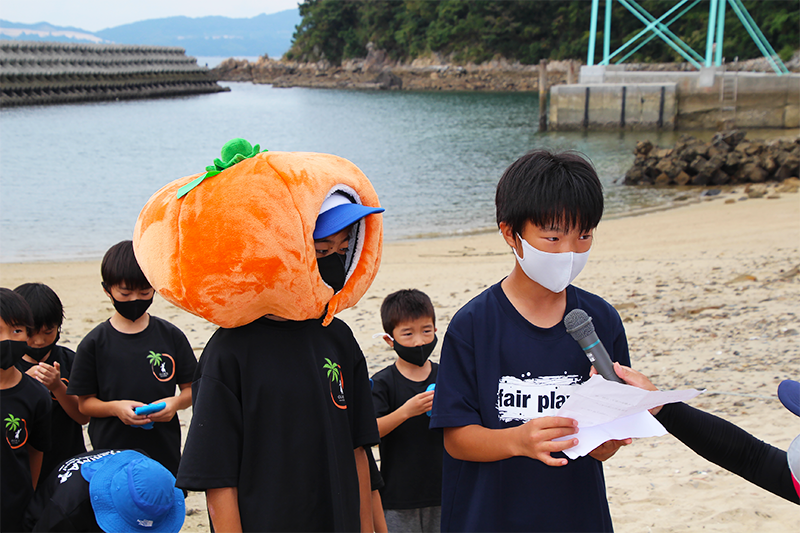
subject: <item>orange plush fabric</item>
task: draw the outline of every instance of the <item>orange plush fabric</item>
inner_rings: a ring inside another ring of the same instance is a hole
[[[330,323],[334,314],[356,304],[371,284],[378,270],[382,249],[382,215],[371,215],[362,219],[355,257],[342,290],[335,294],[322,280],[318,271],[312,234],[321,205],[327,196],[338,189],[347,192],[363,205],[379,207],[378,197],[366,176],[352,163],[335,155],[294,152],[264,152],[242,161],[203,181],[181,198],[177,198],[178,189],[203,174],[185,177],[170,183],[154,194],[141,211],[135,227],[133,240],[136,257],[145,275],[157,292],[176,306],[226,328],[242,326],[268,314],[294,320],[317,318],[326,313],[324,324]]]

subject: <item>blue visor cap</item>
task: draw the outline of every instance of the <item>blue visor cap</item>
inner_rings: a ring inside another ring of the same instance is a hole
[[[368,215],[384,212],[384,208],[366,206],[348,202],[329,209],[323,212],[318,216],[313,234],[313,239],[321,239],[337,233],[358,221]]]
[[[787,409],[796,415],[800,417],[800,382],[788,379],[781,382],[778,387],[777,393],[780,401]]]

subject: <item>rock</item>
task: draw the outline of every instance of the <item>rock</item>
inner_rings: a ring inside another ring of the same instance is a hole
[[[634,151],[635,157],[632,166],[625,175],[624,184],[691,185],[721,185],[743,183],[764,183],[768,181],[782,181],[800,175],[800,138],[769,141],[744,141],[746,132],[737,130],[716,133],[711,140],[705,143],[687,134],[682,134],[672,149],[659,147],[646,140],[638,141]],[[786,190],[793,191],[798,187],[791,183],[786,185]]]
[[[716,185],[723,185],[729,183],[731,179],[730,175],[725,172],[721,169],[717,169],[712,173],[711,178],[711,182]]]
[[[646,156],[649,154],[653,147],[652,143],[649,141],[638,141],[635,148],[634,153],[638,155],[640,154]]]
[[[675,183],[679,185],[684,185],[688,184],[691,179],[691,178],[686,172],[682,171],[678,173],[678,174],[675,178]]]
[[[385,70],[379,74],[375,81],[380,87],[382,89],[402,89],[403,84],[402,79],[398,76],[392,73],[391,70]]]
[[[745,180],[754,183],[761,183],[765,181],[768,175],[767,171],[754,163],[748,163],[741,167],[740,168],[739,174],[745,178]]]
[[[744,192],[746,193],[747,197],[755,199],[764,197],[766,193],[766,186],[762,184],[751,184],[746,187]]]
[[[781,184],[776,190],[776,192],[781,193],[797,193],[800,188],[800,180],[796,177],[791,177],[784,180]]]

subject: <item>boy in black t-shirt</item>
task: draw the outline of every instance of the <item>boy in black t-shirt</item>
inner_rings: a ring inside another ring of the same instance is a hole
[[[336,317],[327,327],[322,325],[323,317],[296,322],[271,314],[238,328],[220,328],[211,338],[201,356],[193,389],[194,399],[193,416],[176,485],[187,490],[205,490],[212,524],[217,531],[355,531],[373,527],[369,464],[365,449],[379,440],[371,403],[366,361],[349,327]],[[335,192],[324,202],[313,233],[316,259],[322,280],[336,292],[341,291],[358,257],[357,241],[359,221],[384,209],[360,205]]]
[[[82,425],[89,423],[89,417],[79,411],[77,396],[66,394],[75,355],[73,351],[63,346],[57,345],[64,316],[63,306],[57,294],[49,287],[41,283],[26,283],[13,290],[27,301],[33,314],[33,330],[27,341],[28,345],[26,354],[16,365],[19,369],[43,384],[50,392],[52,401],[51,434],[56,437],[49,451],[44,454],[39,481],[45,479],[53,469],[64,460],[86,451],[85,446]]]
[[[440,531],[443,440],[441,433],[429,430],[429,412],[432,406],[438,365],[428,359],[436,343],[435,313],[430,298],[418,289],[399,290],[387,296],[381,306],[381,316],[385,340],[399,355],[394,363],[374,375],[373,399],[380,436],[381,473],[385,482],[381,495],[389,531]]]
[[[26,351],[28,332],[33,325],[32,313],[27,303],[21,296],[6,288],[0,288],[0,413],[3,423],[3,437],[0,446],[0,497],[0,531],[23,531],[22,519],[38,481],[43,455],[50,447],[50,416],[51,404],[48,392],[40,383],[23,373],[14,366]]]
[[[80,412],[91,417],[89,434],[94,448],[118,448],[141,449],[176,475],[180,460],[180,424],[176,413],[191,406],[191,382],[196,366],[196,359],[185,335],[175,326],[146,312],[154,297],[154,291],[136,261],[131,241],[123,241],[108,249],[101,264],[102,287],[113,303],[115,311],[109,320],[95,327],[78,346],[67,394],[79,395]],[[166,407],[154,413],[137,415],[134,408],[163,402]],[[176,386],[181,389],[176,396]]]

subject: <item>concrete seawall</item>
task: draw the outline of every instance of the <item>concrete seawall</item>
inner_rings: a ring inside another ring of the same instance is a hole
[[[722,127],[787,129],[800,127],[800,75],[792,74],[781,76],[765,73],[743,72],[725,72],[724,68],[707,68],[691,72],[656,72],[626,71],[623,66],[581,67],[580,84],[553,86],[550,92],[550,128],[556,130],[593,129],[718,129]]]
[[[220,92],[229,90],[218,85],[216,79],[207,68],[198,66],[195,59],[186,56],[183,48],[150,46],[81,44],[15,41],[0,41],[0,106],[55,104],[76,102],[161,97]]]

